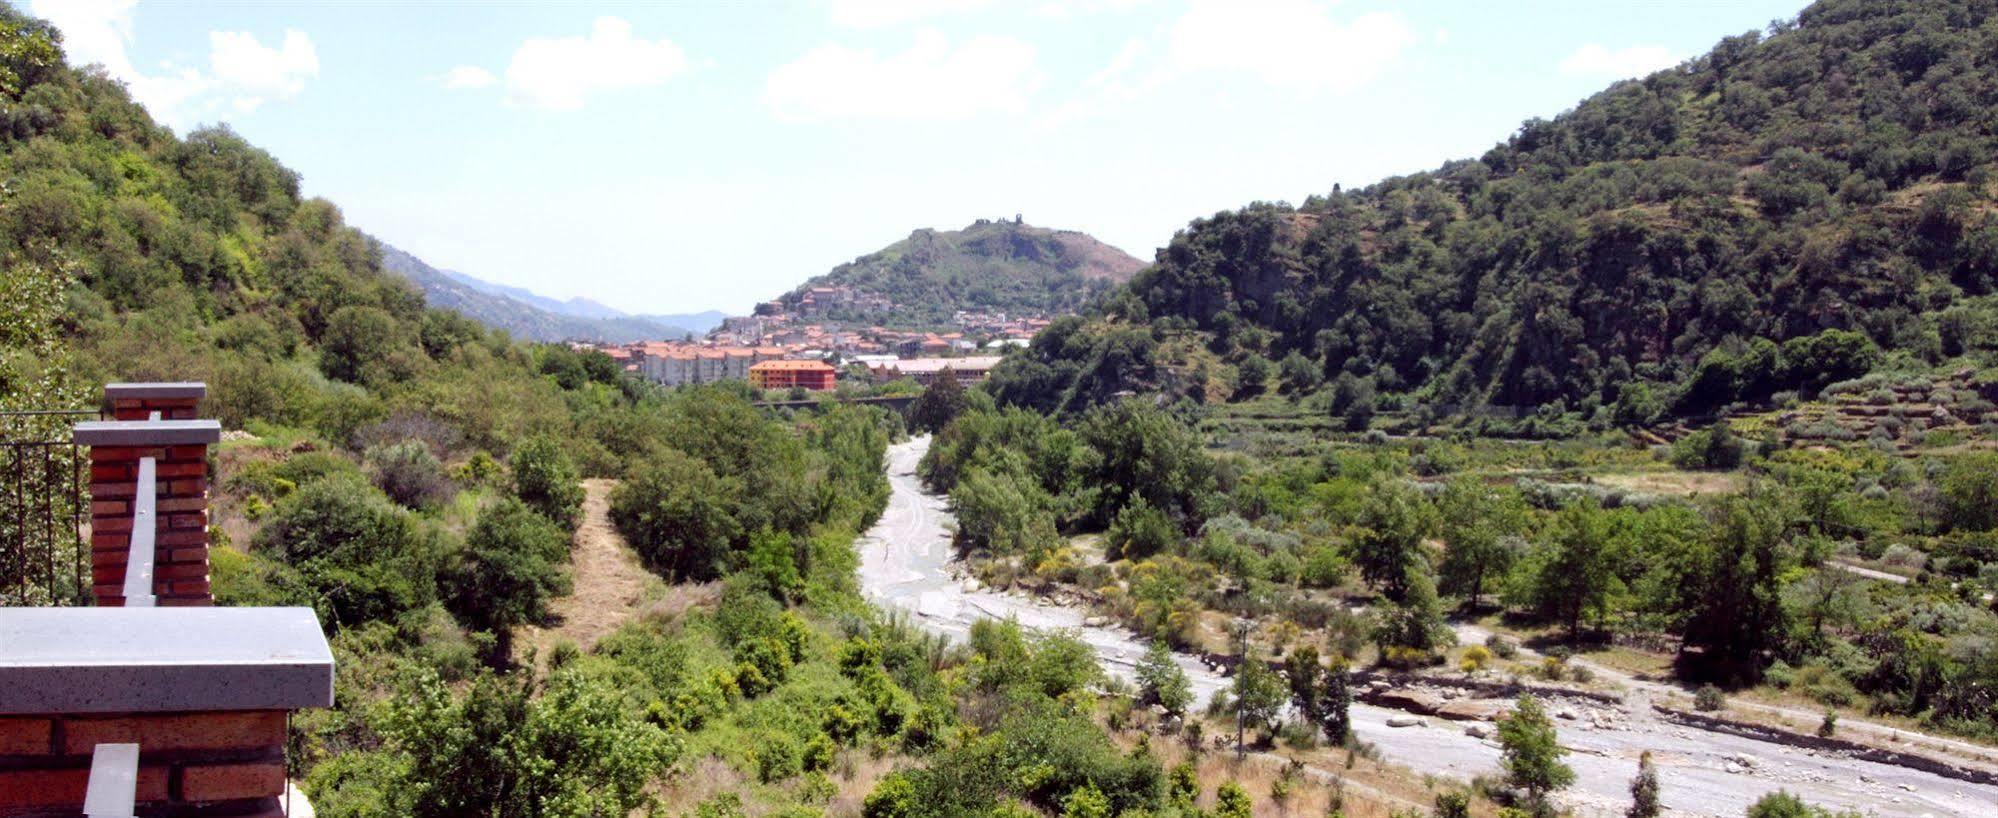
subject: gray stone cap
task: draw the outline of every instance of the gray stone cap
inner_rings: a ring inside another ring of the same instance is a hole
[[[0,714],[119,713],[302,709],[332,706],[334,659],[313,609],[205,607],[105,608],[0,608]]]
[[[202,382],[138,382],[134,383],[109,383],[104,388],[105,397],[110,400],[127,399],[201,399],[205,397],[207,386]]]
[[[148,446],[211,445],[220,442],[221,432],[219,420],[202,420],[92,421],[81,422],[74,425],[73,438],[75,443],[88,446]]]

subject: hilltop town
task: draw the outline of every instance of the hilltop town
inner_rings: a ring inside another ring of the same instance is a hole
[[[769,361],[823,361],[828,372],[846,369],[855,377],[882,383],[908,378],[924,384],[945,368],[967,383],[981,380],[1008,348],[1023,347],[1053,320],[1045,316],[1019,316],[1000,311],[956,311],[949,326],[930,329],[896,329],[878,325],[856,326],[829,318],[831,312],[888,308],[888,297],[844,285],[807,288],[793,305],[778,299],[759,304],[751,315],[729,317],[702,339],[645,341],[617,345],[577,343],[576,348],[602,350],[627,371],[666,387],[744,379],[761,388],[833,389],[831,377],[802,384],[783,377],[774,382],[757,376],[756,368]]]

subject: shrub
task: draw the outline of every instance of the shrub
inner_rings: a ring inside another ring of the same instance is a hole
[[[576,467],[558,441],[549,436],[535,436],[522,443],[514,452],[511,460],[514,493],[531,508],[566,528],[573,528],[584,493]]]
[[[901,773],[891,773],[879,781],[873,791],[868,794],[863,802],[862,814],[864,818],[908,818],[917,814],[918,807],[915,787],[909,777]]]
[[[1178,540],[1179,532],[1167,515],[1139,497],[1119,511],[1107,532],[1108,554],[1113,559],[1143,559],[1166,551]]]
[[[434,508],[447,502],[455,493],[455,488],[445,475],[442,465],[424,442],[408,440],[403,442],[373,446],[366,450],[363,458],[373,483],[398,504],[414,509]]]
[[[1492,655],[1489,650],[1481,646],[1473,645],[1465,650],[1461,658],[1460,668],[1467,673],[1474,673],[1484,670],[1490,663]]]
[[[739,544],[744,532],[734,513],[736,499],[733,487],[716,476],[706,464],[678,451],[664,450],[613,491],[610,500],[610,519],[648,564],[676,579],[705,580],[718,576],[731,549]]]
[[[1518,645],[1510,639],[1500,634],[1495,633],[1488,636],[1484,645],[1496,656],[1505,660],[1512,660],[1518,656]]]
[[[569,536],[550,521],[532,511],[517,500],[507,499],[485,510],[467,536],[465,548],[452,572],[450,601],[453,613],[468,626],[498,635],[498,658],[507,659],[513,628],[546,618],[548,601],[569,591],[570,582],[563,570],[569,551]]]
[[[1725,707],[1725,696],[1719,688],[1710,683],[1699,688],[1695,693],[1694,702],[1696,709],[1709,712],[1718,711]]]
[[[278,502],[254,541],[259,551],[297,570],[317,601],[323,618],[341,626],[394,618],[427,605],[436,599],[440,555],[450,550],[435,529],[424,527],[371,486],[351,478],[332,478],[314,482]]]

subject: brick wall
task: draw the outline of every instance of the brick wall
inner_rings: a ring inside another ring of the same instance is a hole
[[[209,573],[208,447],[214,436],[162,433],[158,435],[128,434],[120,439],[121,445],[90,444],[90,476],[93,598],[98,606],[123,606],[123,585],[130,550],[140,459],[155,458],[155,511],[154,593],[157,606],[213,605]],[[148,422],[153,411],[164,421],[192,421],[206,388],[201,384],[113,384],[106,387],[106,399],[119,421]]]
[[[286,712],[280,711],[39,716],[0,716],[0,818],[75,816],[84,798],[93,749],[99,743],[136,743],[141,747],[136,797],[139,815],[175,818],[198,816],[280,816],[286,779],[283,749],[286,732]]]

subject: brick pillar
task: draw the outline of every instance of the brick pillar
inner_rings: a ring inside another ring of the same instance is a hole
[[[151,412],[158,411],[162,420],[194,420],[198,418],[198,402],[205,397],[206,387],[202,382],[176,382],[172,383],[112,383],[105,386],[105,402],[111,408],[114,419],[124,421],[148,420]]]
[[[209,581],[207,452],[221,438],[218,422],[183,418],[80,423],[73,432],[76,443],[90,447],[90,472],[93,598],[98,606],[123,606],[126,569],[130,557],[142,458],[154,458],[154,513],[153,593],[159,606],[212,605],[213,599]],[[132,412],[190,412],[203,386],[176,384],[167,387],[182,394],[117,397],[111,390],[122,387],[157,388],[161,385],[115,385],[106,391],[114,406],[127,401]]]

